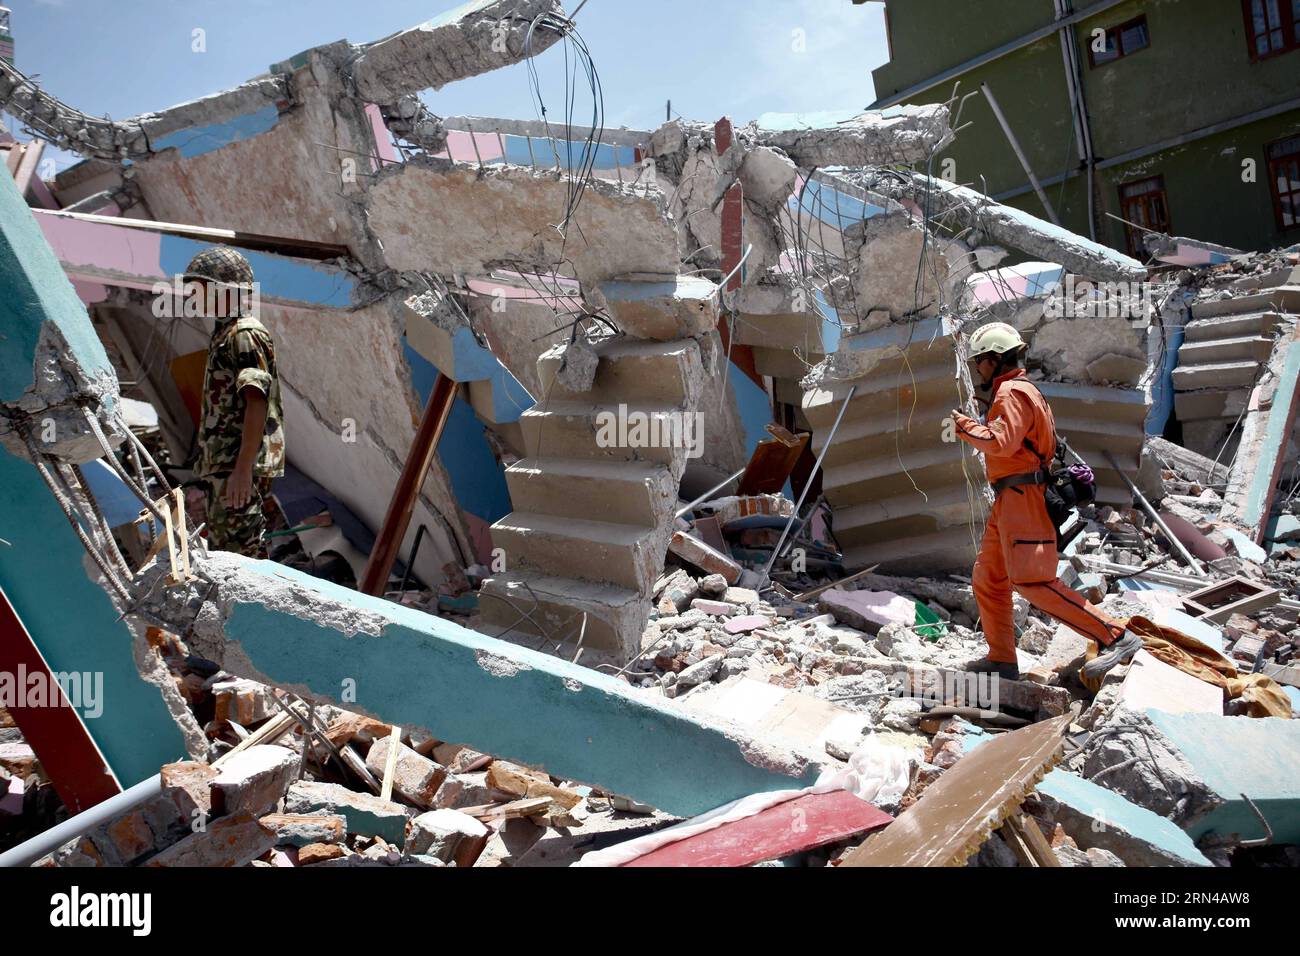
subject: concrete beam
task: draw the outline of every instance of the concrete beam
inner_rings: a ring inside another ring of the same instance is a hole
[[[849,113],[763,114],[748,129],[758,145],[779,148],[800,167],[806,169],[832,166],[860,167],[870,165],[908,164],[918,162],[949,144],[953,139],[947,106],[942,103],[918,106],[909,105],[853,114]]]
[[[453,81],[474,76],[516,63],[543,51],[563,37],[566,20],[559,0],[472,0],[429,21],[360,47],[360,55],[351,68],[358,93],[369,102],[394,103],[401,95],[440,88]]]
[[[1146,277],[1146,268],[1135,259],[1013,207],[1005,206],[970,188],[913,172],[908,183],[902,186],[883,177],[868,187],[905,202],[909,202],[919,209],[927,192],[932,217],[950,216],[962,226],[981,230],[988,240],[1018,249],[1042,260],[1060,263],[1067,271],[1089,278],[1106,281],[1139,281]]]
[[[683,712],[652,692],[642,692],[610,676],[473,632],[451,622],[316,579],[286,567],[216,552],[196,564],[201,581],[186,594],[159,587],[150,599],[150,611],[169,620],[195,619],[191,647],[235,674],[338,703],[349,690],[356,695],[341,706],[452,741],[631,797],[673,814],[693,815],[751,793],[811,784],[819,769],[811,756],[755,739],[736,726],[704,720]],[[151,576],[164,572],[156,567],[146,571],[140,583],[142,594]]]

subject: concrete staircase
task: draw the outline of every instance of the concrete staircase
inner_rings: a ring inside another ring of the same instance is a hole
[[[519,418],[527,457],[506,470],[514,511],[491,527],[493,543],[504,552],[505,570],[484,583],[480,598],[480,631],[547,650],[564,642],[566,656],[573,657],[584,611],[587,616],[581,663],[624,662],[636,654],[650,609],[650,595],[664,559],[688,449],[672,445],[678,429],[697,409],[703,378],[699,347],[695,340],[641,341],[613,338],[596,347],[599,357],[593,388],[584,392],[569,391],[556,380],[563,356],[559,348],[543,353],[538,363],[543,399]]]
[[[1222,443],[1246,406],[1251,392],[1271,354],[1278,329],[1284,318],[1274,311],[1224,312],[1219,310],[1237,307],[1237,299],[1196,305],[1193,319],[1185,325],[1184,340],[1178,351],[1178,364],[1172,373],[1177,417],[1183,426],[1184,442],[1191,449],[1213,458],[1220,452]]]
[[[823,489],[833,510],[833,529],[850,570],[881,563],[882,570],[897,573],[932,573],[937,570],[970,571],[986,515],[984,465],[961,441],[945,442],[944,421],[960,400],[954,376],[956,363],[950,337],[927,332],[913,335],[910,342],[877,350],[878,362],[860,379],[804,393],[803,412],[813,430],[812,447],[820,453],[850,386],[858,387],[823,464]],[[1097,475],[1099,502],[1128,505],[1131,496],[1102,453],[1108,449],[1131,478],[1137,474],[1147,407],[1141,390],[1043,382],[1037,383],[1055,413],[1058,431],[1089,463]]]

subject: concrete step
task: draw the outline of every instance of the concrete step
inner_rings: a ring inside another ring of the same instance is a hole
[[[1244,337],[1260,335],[1270,335],[1275,332],[1283,317],[1275,312],[1250,312],[1238,315],[1229,315],[1213,318],[1195,318],[1184,326],[1184,339],[1186,343],[1203,342],[1209,340]]]
[[[564,388],[554,380],[563,361],[558,349],[550,349],[538,358],[538,371],[543,391],[542,403],[576,400],[610,404],[660,403],[674,405],[682,403],[687,396],[698,392],[702,379],[698,345],[694,340],[654,342],[613,339],[595,347],[600,358],[592,388],[585,392],[574,392]]]
[[[830,467],[888,453],[891,457],[898,451],[930,446],[941,441],[945,427],[944,422],[953,406],[947,395],[930,395],[919,396],[915,407],[910,401],[894,413],[850,419],[847,414],[826,454],[825,464]],[[815,452],[821,452],[831,429],[827,426],[814,433],[812,445]]]
[[[595,461],[644,461],[667,466],[679,478],[686,459],[686,449],[672,446],[673,430],[686,424],[682,406],[662,403],[638,403],[621,408],[626,417],[636,414],[645,416],[648,434],[657,430],[660,439],[669,438],[659,444],[618,444],[617,423],[621,406],[580,401],[552,401],[524,412],[519,421],[529,457],[584,459]],[[602,444],[601,439],[612,435],[615,441]],[[612,434],[606,422],[615,422]]]
[[[661,569],[663,550],[666,546],[666,533],[660,529],[610,522],[516,511],[491,526],[493,544],[504,550],[507,570],[513,572],[529,571],[599,583],[606,583],[648,594]]]
[[[890,421],[899,420],[905,424],[910,415],[914,428],[919,420],[913,408],[942,408],[946,411],[960,404],[961,398],[951,374],[922,377],[919,370],[916,378],[904,377],[901,383],[891,374],[867,390],[861,383],[845,414],[842,425],[861,420]],[[828,391],[805,392],[802,409],[814,431],[814,443],[829,432],[835,421],[847,392],[837,389],[833,399]]]
[[[1179,367],[1186,367],[1245,361],[1266,362],[1272,353],[1274,341],[1270,336],[1256,335],[1184,343],[1180,348],[1178,354]]]
[[[1185,423],[1201,421],[1209,421],[1228,420],[1234,423],[1245,408],[1251,393],[1249,388],[1232,390],[1222,389],[1208,389],[1195,391],[1179,392],[1175,395],[1175,412],[1179,420]]]
[[[1260,372],[1260,363],[1252,361],[1243,362],[1226,362],[1175,368],[1172,374],[1173,385],[1177,391],[1188,391],[1201,388],[1210,388],[1221,389],[1246,386],[1253,386]]]
[[[974,488],[961,484],[950,484],[923,495],[913,490],[886,498],[882,497],[856,505],[836,509],[834,513],[834,533],[837,541],[845,548],[868,542],[879,536],[878,531],[881,527],[910,521],[926,531],[967,523],[978,508],[978,498],[982,481],[976,480]]]
[[[880,537],[873,541],[845,549],[844,562],[847,570],[853,571],[879,564],[881,573],[924,574],[933,577],[936,573],[948,571],[969,575],[977,552],[981,529],[977,526],[974,531],[965,524],[907,538],[892,538]]]
[[[963,481],[962,463],[965,459],[967,469],[973,480],[981,480],[983,472],[979,460],[964,450],[965,446],[936,444],[930,447],[911,450],[900,456],[889,453],[824,469],[823,488],[835,509],[869,500],[876,496],[892,496],[892,489],[913,489],[913,482],[924,491],[931,490],[948,481]]]
[[[1192,307],[1193,319],[1199,319],[1229,315],[1239,315],[1272,311],[1292,313],[1300,311],[1300,286],[1292,285],[1285,285],[1253,294],[1199,303],[1195,303]]]
[[[802,360],[789,349],[772,348],[755,345],[753,349],[755,367],[759,374],[776,378],[783,378],[797,380],[802,379],[808,372],[810,368],[824,359],[826,355],[816,352],[803,354]]]
[[[624,662],[639,651],[640,638],[651,604],[636,591],[610,585],[543,575],[523,575],[515,573],[499,575],[485,581],[480,592],[480,615],[477,628],[480,632],[535,648],[539,645],[538,636],[545,634],[568,650],[566,658],[572,661],[585,612],[587,620],[582,646],[589,649],[578,662],[585,664]],[[552,651],[548,645],[541,650]]]
[[[641,461],[546,458],[526,458],[506,469],[506,477],[513,505],[520,511],[582,519],[597,517],[601,520],[650,528],[667,523],[676,509],[677,485],[668,469],[663,464]]]
[[[719,305],[716,284],[702,277],[678,275],[629,281],[617,279],[600,283],[599,290],[611,315],[620,327],[638,338],[662,341],[695,337],[710,332],[717,326]]]

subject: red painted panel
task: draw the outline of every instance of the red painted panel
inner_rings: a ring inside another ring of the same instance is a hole
[[[631,867],[738,867],[787,856],[883,827],[893,820],[891,816],[847,791],[838,790],[824,793],[807,794],[769,808],[751,817],[723,825],[712,830],[662,847],[624,865]]]
[[[23,736],[37,756],[70,814],[76,814],[120,792],[120,787],[78,714],[71,706],[55,681],[46,662],[5,595],[0,588],[0,670],[12,675],[16,683],[21,672],[27,675],[39,674],[57,696],[57,704],[41,707],[12,706],[7,707]]]

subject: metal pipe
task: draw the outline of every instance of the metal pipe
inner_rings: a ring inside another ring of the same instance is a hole
[[[741,477],[748,468],[742,468],[720,483],[676,512],[674,517],[682,517],[682,516],[710,498],[727,485]]]
[[[420,490],[437,449],[438,443],[453,406],[458,383],[440,372],[434,385],[380,531],[372,550],[358,590],[375,596],[382,593],[410,521]]]
[[[1051,222],[1059,227],[1061,223],[1044,190],[1032,169],[1026,156],[990,88],[986,82],[981,84],[981,89],[988,101],[993,112],[1040,200]]]
[[[20,867],[27,866],[71,840],[83,835],[95,827],[162,793],[161,774],[156,774],[151,777],[37,835],[0,855],[0,867]]]
[[[828,451],[832,444],[837,431],[857,390],[857,384],[850,387],[825,443],[815,462],[814,467],[810,472],[793,511],[764,569],[764,574],[769,574],[774,565],[794,522]]]
[[[1174,534],[1133,482],[1122,470],[1109,450],[1106,450],[1105,457],[1126,485],[1138,503],[1153,521],[1182,558],[1199,577],[1209,577],[1207,573],[1197,560]]]

